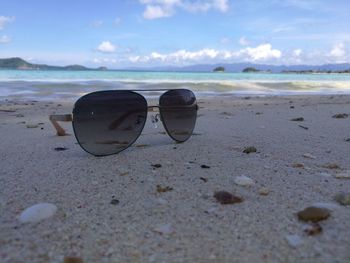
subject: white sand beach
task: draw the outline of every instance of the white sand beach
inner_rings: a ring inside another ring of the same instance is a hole
[[[249,97],[218,96],[199,98],[199,116],[194,136],[185,143],[176,144],[165,134],[161,123],[157,129],[148,121],[142,135],[134,146],[116,155],[98,158],[85,153],[76,142],[70,123],[63,124],[72,136],[57,137],[47,115],[70,113],[74,104],[69,101],[25,101],[14,99],[0,101],[0,186],[0,263],[45,262],[62,263],[67,256],[82,258],[83,262],[282,262],[287,263],[302,262],[343,263],[350,262],[350,205],[341,205],[334,199],[336,194],[350,191],[350,179],[337,178],[350,173],[350,117],[332,118],[336,114],[350,114],[350,95],[321,96]],[[311,205],[326,207],[330,210],[330,217],[319,222],[322,232],[309,236],[305,231],[311,224],[299,220],[296,213]],[[36,223],[21,223],[19,218],[23,210],[38,203],[51,203],[58,207],[56,212],[48,218]],[[222,205],[213,196],[216,191],[227,191],[243,198],[241,203]],[[235,178],[244,175],[254,181],[250,186],[237,185]],[[252,145],[258,151],[248,154],[242,151]],[[301,123],[290,119],[304,117]],[[67,148],[57,152],[57,147]]]

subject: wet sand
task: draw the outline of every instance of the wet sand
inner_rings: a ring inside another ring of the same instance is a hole
[[[350,262],[350,206],[339,205],[333,198],[337,193],[350,191],[350,179],[340,179],[335,176],[350,171],[350,117],[341,119],[332,118],[336,113],[350,113],[350,96],[330,96],[234,97],[228,96],[199,98],[199,116],[194,136],[186,143],[176,144],[165,134],[161,124],[155,129],[149,118],[143,133],[134,146],[117,155],[99,158],[87,154],[77,144],[74,136],[57,137],[48,119],[49,114],[62,114],[72,112],[72,102],[60,101],[26,101],[13,99],[0,102],[0,168],[0,262],[63,262],[65,256],[81,257],[85,262]],[[313,236],[307,235],[303,230],[311,224],[297,220],[296,212],[316,203],[330,208],[331,216],[319,223],[323,231]],[[59,208],[53,216],[38,223],[21,223],[18,218],[25,208],[42,202],[55,204]],[[212,195],[222,189],[243,198],[243,202],[229,205],[221,205]],[[254,184],[248,187],[237,185],[234,178],[243,175],[252,179]],[[247,154],[242,152],[248,146],[254,146],[258,152]],[[297,245],[287,241],[287,236],[298,236]],[[70,123],[63,123],[69,133],[73,134]],[[267,188],[267,195],[261,195],[260,188]],[[289,121],[303,116],[304,122]],[[57,147],[68,148],[63,151],[55,151]]]

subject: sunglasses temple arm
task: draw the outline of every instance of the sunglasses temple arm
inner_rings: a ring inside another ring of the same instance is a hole
[[[73,118],[71,114],[65,114],[63,115],[50,115],[49,118],[50,121],[56,130],[57,134],[57,136],[63,136],[67,135],[66,131],[58,124],[58,121],[63,122],[70,122],[74,119]]]

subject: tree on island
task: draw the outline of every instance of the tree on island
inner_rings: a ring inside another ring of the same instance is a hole
[[[246,68],[241,72],[246,73],[250,73],[259,72],[261,71],[253,67],[248,67]]]
[[[225,68],[221,66],[217,67],[212,71],[215,72],[225,72]]]

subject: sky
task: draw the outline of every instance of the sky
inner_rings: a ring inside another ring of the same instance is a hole
[[[339,63],[350,62],[350,0],[342,0],[183,0],[61,0],[57,1],[37,0],[0,0],[0,58],[13,57],[21,57],[33,63],[42,63],[58,65],[80,64],[92,67],[106,66],[110,68],[167,66],[181,66],[208,63],[230,63],[247,62],[278,65]]]

